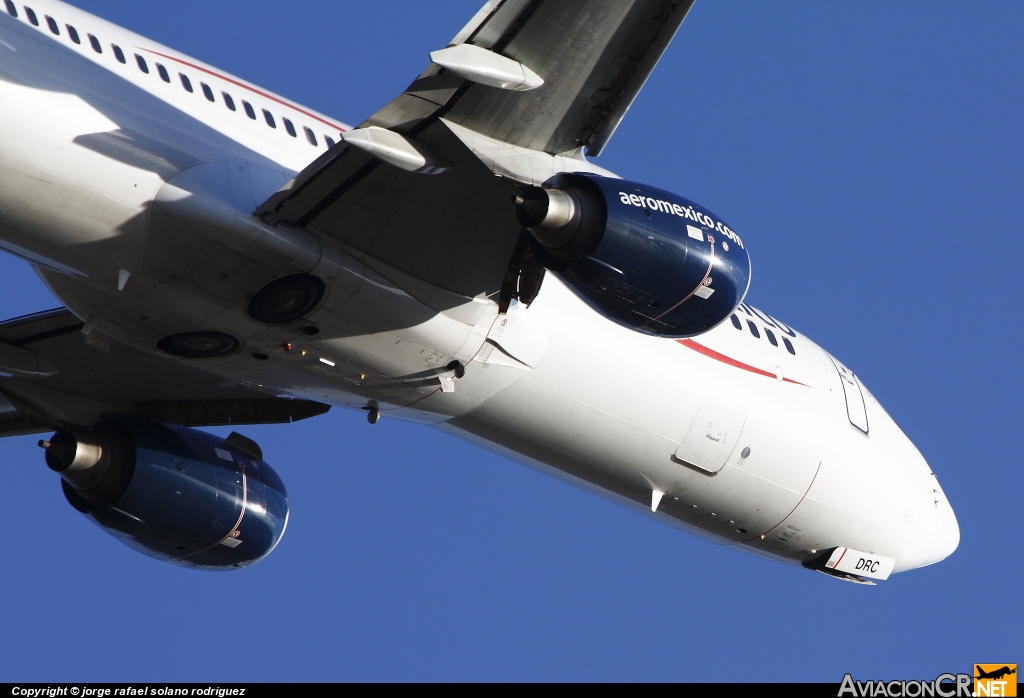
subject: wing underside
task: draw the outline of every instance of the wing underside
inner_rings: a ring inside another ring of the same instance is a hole
[[[381,274],[391,270],[449,294],[424,293],[427,298],[445,297],[445,306],[490,297],[502,304],[506,288],[521,288],[528,276],[538,288],[543,268],[527,269],[521,258],[526,233],[516,219],[513,198],[522,183],[537,184],[559,171],[599,171],[583,156],[600,154],[688,13],[693,0],[490,0],[452,41],[448,48],[465,45],[529,72],[543,82],[535,89],[519,91],[488,85],[433,63],[403,92],[361,124],[360,130],[374,127],[436,155],[440,165],[427,174],[402,168],[365,149],[343,142],[328,151],[255,211],[268,222],[301,228],[337,245]],[[86,329],[72,313],[61,309],[0,323],[0,354],[23,351],[55,368],[53,375],[0,375],[0,435],[38,432],[70,425],[92,425],[110,413],[134,413],[191,426],[295,421],[327,411],[327,405],[268,393],[255,386],[226,382],[190,364],[119,344]],[[481,147],[496,157],[508,152],[518,166],[500,166],[483,155]],[[439,312],[448,309],[419,298]]]
[[[229,383],[185,364],[127,347],[94,333],[86,336],[82,321],[63,308],[0,323],[0,349],[12,347],[32,354],[57,371],[51,375],[0,377],[0,436],[43,432],[69,426],[92,426],[108,414],[140,414],[162,421],[194,426],[290,422],[324,413],[330,408],[320,403],[271,395],[249,386]]]
[[[484,6],[449,46],[468,44],[522,65],[544,80],[538,89],[515,91],[476,82],[433,63],[402,93],[362,123],[359,129],[383,128],[431,149],[448,168],[442,173],[428,175],[406,171],[381,160],[364,150],[342,143],[331,149],[256,210],[267,221],[292,225],[339,240],[359,255],[366,255],[435,286],[468,297],[497,294],[522,231],[510,202],[518,177],[498,173],[465,144],[468,136],[524,156],[560,159],[562,170],[589,169],[582,152],[595,156],[602,151],[688,13],[693,0],[493,0]],[[537,183],[527,174],[517,182]]]

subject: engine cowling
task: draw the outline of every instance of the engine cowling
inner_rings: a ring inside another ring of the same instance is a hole
[[[728,317],[744,298],[750,281],[750,260],[741,238],[713,213],[686,199],[656,188],[632,182],[593,175],[560,175],[544,186],[526,189],[516,198],[519,221],[532,233],[535,256],[596,310],[613,321],[638,331],[666,337],[686,337],[702,334]]]
[[[130,417],[113,419],[92,431],[62,431],[39,444],[46,449],[46,464],[61,475],[63,492],[70,504],[112,535],[139,552],[172,564],[207,569],[232,569],[249,565],[270,554],[285,532],[289,510],[287,494],[281,479],[264,460],[257,444],[234,433],[227,440],[202,431]]]

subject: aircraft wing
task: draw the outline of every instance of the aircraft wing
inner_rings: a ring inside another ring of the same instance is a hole
[[[57,430],[67,425],[94,424],[105,414],[137,414],[189,426],[207,426],[289,422],[325,413],[330,406],[306,400],[275,396],[241,384],[227,384],[191,367],[116,343],[107,337],[83,335],[83,323],[66,309],[60,308],[0,323],[0,437]],[[160,401],[153,402],[153,395],[161,396]]]
[[[431,54],[434,62],[402,93],[370,117],[255,211],[266,220],[297,226],[336,239],[373,267],[372,259],[441,288],[470,298],[498,292],[522,231],[510,200],[517,183],[539,184],[558,171],[601,171],[583,157],[601,153],[692,6],[693,0],[490,0],[444,50]],[[521,71],[522,84],[499,84],[509,71]]]

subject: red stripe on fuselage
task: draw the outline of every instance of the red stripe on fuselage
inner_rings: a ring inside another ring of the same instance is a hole
[[[775,374],[738,361],[696,342],[691,339],[676,340],[681,344],[701,354],[727,365],[747,371],[762,376],[777,379]],[[792,383],[798,385],[806,386],[807,385],[788,378],[783,378],[783,382]]]
[[[177,58],[148,49],[139,48],[148,52],[190,67],[194,69],[208,74],[235,85],[239,87],[262,97],[280,104],[329,126],[341,132],[346,131],[339,126],[281,99],[216,72]]]

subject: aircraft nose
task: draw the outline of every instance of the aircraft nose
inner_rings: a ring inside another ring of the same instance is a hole
[[[903,569],[920,568],[940,562],[951,555],[958,547],[960,540],[960,529],[954,512],[934,474],[930,473],[924,496],[925,501],[920,505],[918,511],[923,514],[921,524],[909,546],[909,554]],[[922,497],[918,493],[915,498],[920,502]]]
[[[960,529],[954,511],[934,476],[935,483],[932,489],[932,496],[940,529],[937,533],[937,543],[933,552],[924,565],[933,564],[950,556],[958,547],[960,540]]]
[[[959,546],[961,534],[953,509],[932,468],[917,447],[860,382],[867,401],[870,432],[852,440],[835,439],[836,449],[827,453],[826,461],[830,464],[850,464],[849,470],[835,469],[846,474],[841,485],[831,491],[839,494],[841,504],[836,507],[856,507],[873,513],[869,516],[860,515],[854,528],[845,528],[842,538],[846,547],[886,556],[894,560],[892,571],[896,573],[932,565],[950,556]]]

